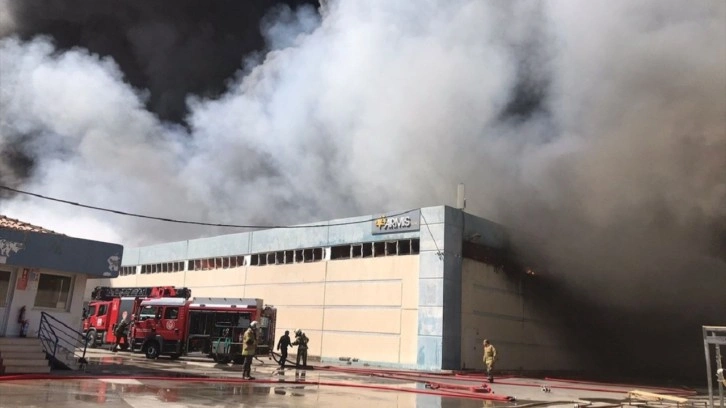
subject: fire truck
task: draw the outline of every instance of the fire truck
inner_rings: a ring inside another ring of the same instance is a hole
[[[191,291],[186,288],[178,289],[172,286],[164,286],[162,287],[128,287],[124,288],[106,287],[96,287],[91,294],[92,299],[84,310],[83,319],[83,333],[90,347],[95,347],[107,344],[114,344],[116,339],[114,332],[116,325],[126,311],[130,322],[141,300],[150,298],[173,297],[188,299],[191,295]],[[121,349],[126,350],[129,345],[121,343]]]
[[[274,346],[276,315],[276,308],[263,305],[263,299],[197,298],[190,300],[178,298],[143,299],[136,315],[130,337],[133,351],[142,351],[148,359],[155,359],[163,354],[175,359],[183,355],[202,355],[211,357],[217,362],[226,364],[232,361],[239,364],[243,360],[241,355],[243,334],[253,320],[258,322],[258,344],[256,350],[256,356],[270,355]]]

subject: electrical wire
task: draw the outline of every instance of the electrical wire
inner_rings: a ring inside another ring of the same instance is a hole
[[[80,207],[94,210],[112,213],[120,215],[160,221],[173,223],[232,228],[259,229],[289,229],[318,228],[359,224],[373,222],[379,219],[380,217],[368,219],[335,223],[296,225],[251,225],[237,224],[211,223],[195,221],[183,220],[145,215],[95,206],[70,201],[21,190],[2,185],[0,185],[0,190],[5,190],[42,199]],[[385,215],[383,217],[394,217],[403,215],[418,209],[418,208]]]
[[[430,235],[436,249],[436,253],[439,258],[439,259],[443,259],[444,254],[443,253],[439,248],[435,238],[424,215],[422,210],[421,214],[421,218],[426,226],[427,229]]]

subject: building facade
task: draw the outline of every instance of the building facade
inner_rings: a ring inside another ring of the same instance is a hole
[[[20,333],[21,325],[20,320],[28,320],[28,338],[37,336],[41,313],[45,312],[71,327],[80,331],[84,296],[87,278],[112,278],[117,276],[123,254],[123,247],[119,245],[70,237],[7,217],[0,216],[0,336],[17,337]],[[19,316],[24,306],[24,316]]]
[[[122,287],[168,285],[192,288],[192,296],[247,298],[261,298],[278,309],[277,337],[285,330],[303,329],[310,339],[309,354],[329,362],[351,359],[361,364],[416,369],[461,369],[482,367],[482,338],[490,338],[504,353],[499,366],[504,369],[535,370],[547,368],[572,369],[564,345],[560,343],[556,323],[544,318],[528,297],[528,275],[505,269],[506,231],[497,224],[450,207],[438,206],[378,216],[365,216],[281,229],[264,230],[126,249],[119,278],[89,281],[86,293],[99,284]],[[544,351],[549,355],[546,359],[537,356]]]

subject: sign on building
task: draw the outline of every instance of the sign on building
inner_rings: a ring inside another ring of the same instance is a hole
[[[420,227],[420,210],[413,210],[403,214],[387,215],[383,215],[372,221],[372,234],[379,234],[414,231],[418,231]]]

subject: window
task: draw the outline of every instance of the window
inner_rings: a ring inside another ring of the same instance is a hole
[[[140,312],[139,317],[140,320],[153,319],[156,317],[157,309],[157,307],[146,305],[148,306],[144,306]]]
[[[177,319],[179,312],[179,308],[177,307],[166,307],[165,310],[164,319]]]
[[[362,255],[364,258],[373,256],[373,244],[371,243],[365,243],[363,244],[362,245]]]
[[[330,260],[345,259],[349,259],[351,256],[351,245],[342,245],[338,246],[331,247],[331,253]]]
[[[102,316],[106,315],[108,307],[109,306],[105,304],[101,304],[98,309],[98,316]]]
[[[7,296],[9,291],[10,283],[9,285],[11,272],[5,271],[0,271],[0,307],[6,306],[7,302]]]
[[[71,277],[41,273],[39,279],[37,292],[34,305],[36,307],[58,309],[66,310],[69,305],[72,281]]]

